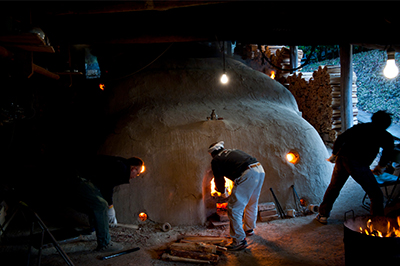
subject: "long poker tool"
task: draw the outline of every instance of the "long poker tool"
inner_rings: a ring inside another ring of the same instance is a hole
[[[300,207],[302,206],[301,203],[300,197],[298,195],[294,187],[294,185],[290,186],[293,188],[293,191],[295,203],[296,209],[297,207],[300,211],[300,208],[303,213],[305,211]]]
[[[116,253],[106,256],[100,258],[100,260],[105,260],[119,256],[133,252],[140,250],[140,249],[141,248],[137,247],[135,248],[134,248],[123,251]]]
[[[275,193],[274,193],[272,188],[270,188],[270,190],[274,198],[276,205],[278,209],[279,215],[280,213],[281,218],[286,218],[286,216],[276,196],[275,197]]]

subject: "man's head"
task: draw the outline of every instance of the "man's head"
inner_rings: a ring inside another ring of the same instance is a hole
[[[380,128],[386,129],[390,126],[392,121],[391,116],[391,114],[386,112],[387,111],[377,111],[377,112],[373,114],[371,118],[372,124],[373,124]]]
[[[220,153],[218,152],[224,149],[224,141],[219,141],[214,143],[209,146],[208,151],[211,155],[212,157],[216,156],[216,154]]]
[[[128,159],[128,163],[130,166],[130,179],[132,179],[138,176],[143,172],[144,172],[144,163],[140,158],[136,157],[132,157]]]

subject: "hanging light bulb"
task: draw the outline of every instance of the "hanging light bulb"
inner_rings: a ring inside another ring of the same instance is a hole
[[[221,77],[220,81],[222,82],[220,83],[226,84],[228,82],[228,78],[226,74],[224,73]]]
[[[226,84],[228,82],[228,78],[226,74],[225,61],[225,42],[223,42],[222,52],[223,58],[223,75],[222,75],[220,80],[222,84]]]
[[[383,72],[384,76],[390,79],[391,79],[397,76],[399,70],[398,69],[395,62],[395,51],[393,48],[389,48],[387,51],[387,62]]]

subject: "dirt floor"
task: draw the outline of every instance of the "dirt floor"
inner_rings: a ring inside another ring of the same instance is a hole
[[[361,207],[361,202],[364,194],[360,186],[350,178],[346,184],[334,206],[328,225],[323,225],[314,220],[315,214],[305,215],[292,218],[280,219],[268,222],[258,222],[254,235],[248,238],[249,247],[245,250],[233,252],[225,252],[221,254],[219,260],[215,265],[221,266],[250,265],[262,266],[273,265],[345,265],[345,258],[343,236],[343,223],[345,219],[351,219],[353,215],[352,210],[356,216],[369,214],[366,210]],[[84,266],[113,265],[125,266],[134,265],[180,266],[187,265],[201,265],[192,263],[164,261],[160,256],[166,251],[169,244],[176,242],[183,236],[228,236],[228,226],[209,228],[205,226],[185,226],[173,227],[169,232],[163,232],[154,222],[144,222],[139,229],[121,228],[111,228],[112,240],[124,245],[124,250],[139,247],[140,250],[127,254],[105,260],[99,258],[110,254],[100,254],[92,251],[96,246],[95,241],[78,241],[70,243],[64,243],[60,245],[74,265]],[[17,243],[13,244],[8,243],[0,246],[1,265],[27,265],[27,249],[22,249]],[[44,248],[41,258],[41,265],[46,266],[68,265],[54,247]],[[38,250],[32,248],[31,265],[37,265],[38,259]],[[395,207],[387,212],[397,212]]]

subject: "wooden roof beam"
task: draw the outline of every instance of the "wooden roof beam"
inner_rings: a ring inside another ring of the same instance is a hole
[[[69,2],[66,6],[59,3],[55,5],[49,5],[51,6],[44,12],[48,15],[56,15],[60,16],[69,15],[82,15],[99,14],[118,13],[125,12],[148,11],[164,11],[177,8],[197,6],[215,4],[228,3],[225,1],[183,1],[179,0],[173,1],[162,1],[148,0],[146,1],[133,1],[111,2],[77,2],[79,3]]]

